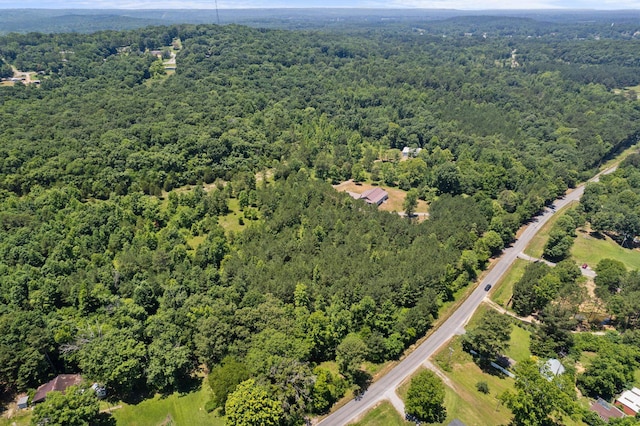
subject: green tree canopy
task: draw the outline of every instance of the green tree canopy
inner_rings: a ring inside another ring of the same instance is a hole
[[[228,396],[235,390],[238,385],[249,378],[249,373],[243,363],[230,356],[226,356],[222,361],[220,365],[214,367],[209,374],[208,378],[208,382],[212,392],[212,400],[215,407],[225,407]]]
[[[256,383],[254,379],[249,379],[239,384],[234,392],[229,395],[225,405],[225,410],[227,422],[230,426],[252,426],[256,425],[273,426],[279,425],[284,414],[283,408],[279,401],[271,397],[271,392],[266,386]]]
[[[444,406],[445,391],[443,382],[430,370],[424,370],[415,375],[411,380],[405,403],[405,409],[407,414],[427,423],[438,423],[443,421],[446,416],[446,409]]]
[[[515,368],[516,380],[514,391],[509,390],[500,395],[500,398],[513,413],[512,423],[516,426],[535,426],[554,425],[565,415],[571,415],[575,409],[572,397],[574,393],[573,384],[564,382],[562,376],[556,376],[550,381],[540,373],[540,366],[531,360],[525,360],[517,364]]]
[[[477,326],[472,329],[468,330],[464,337],[464,344],[478,352],[483,357],[489,361],[503,354],[508,347],[512,327],[510,322],[506,316],[493,310],[488,310],[482,316]]]

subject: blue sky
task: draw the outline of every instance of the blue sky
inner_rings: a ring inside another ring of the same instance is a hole
[[[327,7],[382,8],[425,8],[477,10],[486,9],[597,9],[601,10],[624,9],[640,9],[640,0],[522,0],[518,1],[506,0],[356,0],[218,0],[219,9],[234,8],[282,8]],[[215,7],[215,0],[83,0],[0,0],[0,8],[49,8],[58,9],[62,8],[105,9],[169,9],[173,8],[190,9],[210,9]]]

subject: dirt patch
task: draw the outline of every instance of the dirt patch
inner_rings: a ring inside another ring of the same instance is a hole
[[[587,294],[587,298],[579,307],[580,312],[589,314],[589,317],[593,317],[595,315],[596,317],[605,316],[608,314],[605,308],[605,303],[599,298],[595,294],[595,284],[593,279],[589,278],[584,284]]]

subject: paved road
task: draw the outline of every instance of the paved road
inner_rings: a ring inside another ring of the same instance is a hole
[[[388,373],[372,384],[359,400],[352,400],[320,422],[321,426],[343,426],[355,421],[380,402],[388,398],[389,392],[393,392],[406,378],[410,376],[440,348],[456,334],[463,333],[465,325],[487,294],[484,290],[485,285],[496,283],[504,275],[520,253],[524,250],[541,227],[560,209],[572,202],[579,200],[584,191],[584,185],[580,185],[561,199],[556,200],[552,207],[545,209],[543,214],[535,218],[530,225],[526,227],[517,241],[510,247],[504,250],[502,256],[470,295],[450,317],[417,348],[398,364]],[[615,166],[601,173],[606,174],[614,172]],[[597,181],[599,176],[595,176],[591,181]]]

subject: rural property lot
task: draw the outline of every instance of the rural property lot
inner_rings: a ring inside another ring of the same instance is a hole
[[[389,193],[389,199],[379,206],[380,211],[381,210],[392,212],[404,212],[403,203],[406,195],[405,191],[395,188],[391,188],[383,186],[378,186]],[[368,190],[377,187],[367,183],[357,183],[352,180],[349,180],[333,186],[337,191],[344,192],[352,192],[360,194]],[[418,205],[414,212],[422,219],[429,210],[428,205],[424,200],[418,200]]]

